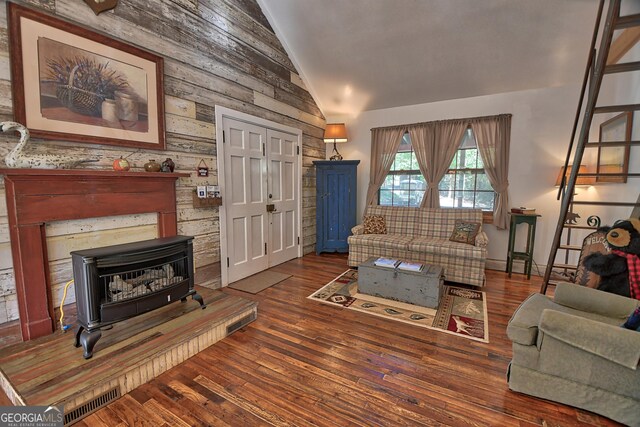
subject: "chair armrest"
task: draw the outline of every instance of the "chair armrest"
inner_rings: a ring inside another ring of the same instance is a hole
[[[635,331],[562,312],[551,309],[544,309],[540,321],[539,330],[562,342],[577,348],[633,370],[637,369],[640,358],[640,333]]]
[[[599,314],[604,316],[622,319],[626,319],[640,303],[640,301],[614,294],[570,283],[565,282],[557,284],[554,295],[554,302],[564,306],[573,308],[582,311]]]
[[[487,234],[483,231],[481,230],[477,235],[475,239],[475,246],[486,248],[488,245],[489,240]]]
[[[358,224],[351,229],[352,234],[355,235],[360,235],[364,234],[364,225],[360,224]]]

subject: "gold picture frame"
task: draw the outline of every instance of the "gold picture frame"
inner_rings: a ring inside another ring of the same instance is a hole
[[[629,167],[630,144],[606,147],[598,146],[596,173],[604,173],[621,174],[621,176],[596,176],[596,183],[627,183],[627,175]],[[627,142],[631,140],[633,112],[625,112],[614,117],[604,122],[600,125],[599,142]]]
[[[7,2],[10,37],[10,51],[14,113],[15,121],[24,124],[34,137],[98,144],[114,145],[161,150],[165,149],[164,118],[163,59],[159,56],[41,12]]]

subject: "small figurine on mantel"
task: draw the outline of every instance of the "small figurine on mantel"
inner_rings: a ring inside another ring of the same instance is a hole
[[[161,163],[161,172],[174,172],[175,167],[175,163],[171,158],[167,157],[167,159]]]
[[[77,160],[68,155],[64,155],[37,153],[27,154],[22,151],[29,141],[29,132],[26,127],[16,122],[0,122],[0,128],[3,132],[12,131],[16,131],[20,133],[20,141],[5,157],[6,167],[15,168],[57,169],[71,169],[83,163],[92,162],[97,162],[99,159],[83,159]]]

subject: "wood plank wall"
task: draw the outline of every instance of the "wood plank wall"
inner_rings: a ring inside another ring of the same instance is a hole
[[[140,170],[150,158],[160,162],[169,156],[176,162],[178,172],[193,172],[202,158],[211,169],[209,178],[180,178],[177,184],[178,233],[195,236],[195,260],[198,271],[207,271],[200,283],[210,287],[220,287],[220,245],[218,208],[196,209],[192,207],[192,192],[196,185],[217,184],[215,121],[214,105],[220,105],[300,129],[303,133],[302,157],[303,167],[303,241],[305,254],[315,250],[315,174],[311,161],[325,158],[325,147],[322,138],[325,120],[255,0],[122,0],[115,10],[96,15],[81,0],[17,0],[16,3],[35,8],[161,55],[165,60],[166,152],[126,149],[119,147],[33,139],[32,149],[38,152],[72,153],[78,156],[100,158],[99,162],[91,167],[109,170],[114,159],[126,155],[135,170]],[[155,229],[148,216],[138,215],[87,221],[70,221],[52,224],[49,230],[48,252],[56,254],[51,261],[54,302],[59,303],[63,284],[73,276],[66,255],[84,242],[110,244],[128,241],[133,237],[144,239],[155,235]],[[4,182],[0,176],[0,323],[18,318],[7,221]],[[6,0],[0,2],[0,121],[13,120],[6,11]],[[17,143],[17,137],[0,134],[0,166],[4,166],[4,157]],[[74,301],[72,294],[66,302]]]

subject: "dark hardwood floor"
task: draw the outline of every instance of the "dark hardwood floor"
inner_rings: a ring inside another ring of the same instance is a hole
[[[308,295],[347,269],[346,256],[326,254],[321,256],[309,255],[273,268],[292,277],[256,295],[230,290],[225,291],[258,301],[258,320],[81,421],[76,425],[97,426],[159,426],[220,425],[239,426],[266,425],[285,426],[402,425],[503,426],[612,426],[616,423],[588,412],[508,391],[505,372],[511,357],[511,344],[506,335],[506,326],[512,313],[525,297],[540,288],[540,278],[529,281],[517,273],[510,280],[503,272],[487,271],[487,285],[490,343],[486,344],[342,309],[306,299]]]

